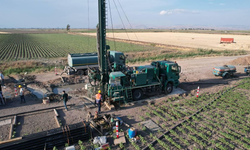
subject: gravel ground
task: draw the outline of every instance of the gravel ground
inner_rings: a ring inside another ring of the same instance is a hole
[[[230,79],[224,80],[219,77],[214,77],[212,73],[212,68],[215,66],[222,65],[239,57],[240,56],[235,56],[231,57],[199,58],[196,59],[180,60],[178,62],[181,67],[182,65],[182,71],[180,79],[180,87],[187,91],[188,96],[196,95],[195,91],[199,85],[201,94],[207,92],[211,93],[215,92],[238,81],[240,79],[245,77],[243,70],[243,66],[237,66],[237,78]],[[90,111],[93,115],[98,108],[90,109],[84,108],[84,106],[81,99],[77,97],[73,97],[69,100],[67,104],[76,104],[72,107],[69,107],[69,111],[64,111],[63,102],[53,102],[46,105],[42,104],[41,100],[37,99],[30,93],[26,93],[25,97],[27,102],[24,104],[19,104],[19,97],[14,97],[12,101],[8,100],[6,106],[0,106],[0,117],[2,116],[24,112],[41,109],[59,106],[62,106],[57,109],[60,116],[59,118],[62,122],[63,125],[71,124],[79,122],[86,119],[88,110]],[[54,118],[55,114],[52,110],[46,113],[45,112],[33,115],[25,115],[18,116],[18,121],[21,124],[16,128],[17,136],[21,136],[23,135],[51,129],[57,127]],[[139,122],[141,122],[140,116],[146,112],[139,110],[148,103],[138,103],[126,107],[122,107],[119,111],[111,110],[107,110],[102,106],[102,113],[113,113],[118,116],[127,123],[131,126],[133,126],[139,129],[140,127]],[[157,103],[167,99],[174,96],[159,95],[161,96],[151,98],[152,100],[157,101]],[[217,82],[229,82],[229,85],[219,84],[199,84],[204,83]],[[127,144],[127,149],[135,149],[131,144]],[[124,131],[128,128],[124,126],[123,129]],[[7,90],[12,91],[7,86],[6,92]],[[2,133],[4,136],[9,133]],[[2,125],[0,132],[2,130],[3,126]],[[119,147],[114,147],[115,150]],[[194,85],[190,84],[194,82]],[[49,77],[47,77],[49,81]]]
[[[9,139],[10,125],[11,124],[7,125],[0,126],[0,141],[8,140]]]
[[[26,135],[30,134],[44,131],[49,130],[55,128],[57,128],[56,122],[54,118],[55,114],[53,110],[50,110],[50,111],[37,114],[28,115],[22,116],[18,116],[17,118],[17,122],[18,124],[15,131],[16,131],[16,135],[17,137]]]

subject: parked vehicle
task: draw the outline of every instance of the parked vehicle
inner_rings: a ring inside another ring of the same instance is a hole
[[[221,66],[215,67],[213,69],[213,74],[216,76],[220,76],[224,78],[222,79],[226,79],[234,76],[234,74],[236,71],[236,67],[232,65],[225,65]]]
[[[244,68],[244,72],[249,76],[250,74],[250,66]]]
[[[66,73],[69,75],[75,74],[80,75],[87,75],[87,73],[88,67],[95,68],[93,67],[98,67],[98,57],[97,53],[75,53],[73,54],[68,54],[68,66],[65,66],[64,71]]]

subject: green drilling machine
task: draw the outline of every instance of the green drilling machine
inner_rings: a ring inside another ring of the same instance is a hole
[[[169,61],[155,61],[148,65],[135,67],[131,68],[126,65],[126,56],[121,52],[113,51],[109,51],[109,47],[106,43],[106,23],[105,8],[106,0],[98,0],[99,10],[99,23],[97,27],[98,55],[99,68],[89,68],[89,82],[91,86],[87,86],[88,91],[94,96],[97,90],[101,90],[103,97],[104,101],[106,101],[110,104],[119,103],[127,103],[133,101],[139,100],[146,96],[149,96],[162,93],[168,94],[172,92],[173,88],[179,86],[179,75],[181,71],[181,67],[175,62]]]

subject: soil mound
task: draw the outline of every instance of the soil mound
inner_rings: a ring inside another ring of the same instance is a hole
[[[239,65],[246,65],[250,64],[250,56],[248,56],[244,57],[238,58],[230,62],[230,64]]]

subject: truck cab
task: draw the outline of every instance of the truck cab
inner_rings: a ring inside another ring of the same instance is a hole
[[[159,78],[161,79],[163,86],[163,92],[164,90],[166,94],[169,93],[171,93],[173,89],[173,87],[177,87],[179,84],[179,75],[181,71],[181,67],[175,62],[169,61],[156,61],[151,63],[152,66],[155,66],[159,68]]]
[[[108,96],[113,100],[111,101],[120,101],[124,99],[124,94],[123,94],[125,78],[126,78],[125,74],[121,73],[123,72],[118,71],[116,72],[111,72],[109,75],[108,94],[107,92]]]

